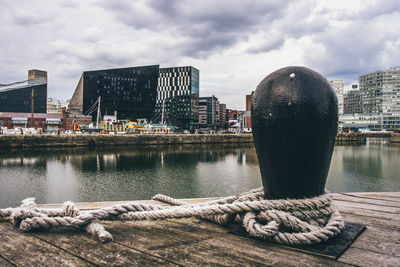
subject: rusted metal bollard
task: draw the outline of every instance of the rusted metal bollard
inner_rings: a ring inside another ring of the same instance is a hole
[[[272,73],[262,80],[255,92],[252,103],[252,125],[254,141],[258,158],[266,199],[295,198],[313,197],[324,193],[326,182],[337,132],[338,120],[338,113],[337,98],[328,81],[320,74],[310,69],[303,67],[286,67]]]

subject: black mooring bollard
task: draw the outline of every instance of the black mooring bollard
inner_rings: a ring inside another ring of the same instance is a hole
[[[295,198],[313,197],[324,193],[327,175],[329,170],[338,124],[338,115],[337,98],[328,81],[320,74],[310,69],[303,67],[286,67],[273,72],[261,81],[256,90],[252,102],[252,125],[254,141],[258,158],[266,199]]]

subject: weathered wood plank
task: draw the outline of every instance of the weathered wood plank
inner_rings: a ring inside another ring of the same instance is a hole
[[[149,200],[142,200],[138,201],[122,201],[102,202],[81,202],[75,203],[75,205],[78,209],[85,210],[89,210],[103,208],[111,206],[129,203],[140,203],[155,204],[155,201]],[[47,208],[52,209],[61,208],[63,204],[64,203],[54,203],[52,204],[38,204],[36,205],[40,208]]]
[[[165,231],[160,231],[152,226],[158,222],[150,221],[143,221],[141,222],[103,222],[107,229],[114,235],[115,241],[126,246],[137,249],[162,258],[167,258],[174,262],[184,265],[208,265],[231,266],[235,265],[240,266],[246,266],[250,265],[257,266],[266,266],[264,264],[253,261],[248,261],[242,258],[233,258],[227,257],[225,253],[218,252],[200,244],[205,240],[214,238],[209,234],[204,235],[199,238],[189,238],[183,233],[178,235]]]
[[[344,218],[346,220],[350,222],[359,223],[364,224],[368,226],[370,225],[381,228],[388,229],[395,231],[400,231],[400,220],[399,215],[383,212],[367,210],[363,210],[349,206],[337,205],[335,202],[334,204],[338,209]]]
[[[234,235],[229,233],[229,228],[193,218],[158,221],[126,222],[101,222],[114,236],[116,242],[103,244],[92,239],[88,234],[81,232],[44,232],[22,233],[8,224],[0,221],[0,233],[6,238],[0,242],[0,265],[10,266],[19,265],[66,265],[83,266],[93,264],[103,266],[115,264],[120,265],[211,265],[230,266],[234,265],[255,266],[275,265],[296,266],[304,266],[308,265],[317,266],[348,265],[375,266],[400,266],[400,252],[400,193],[396,192],[386,193],[350,193],[334,194],[334,204],[341,212],[346,221],[365,224],[368,228],[337,261],[321,256],[301,252],[292,248],[249,238]],[[114,202],[76,203],[80,209],[92,209],[105,207],[127,202]],[[207,199],[187,199],[188,202],[197,203],[215,198]],[[39,206],[57,208],[62,204],[40,205]],[[30,256],[29,251],[36,251],[38,258]],[[136,202],[159,203],[150,200]],[[10,238],[13,243],[9,246]]]
[[[367,227],[372,225],[373,226],[378,228],[385,229],[393,231],[400,231],[400,225],[398,221],[389,220],[385,220],[385,219],[367,216],[363,216],[357,215],[341,212],[341,214],[343,217],[345,221],[366,225]]]
[[[360,223],[368,225],[367,230],[360,235],[353,244],[352,246],[362,249],[373,251],[379,253],[391,255],[400,255],[400,248],[399,244],[400,240],[400,231],[394,231],[383,228],[380,228],[373,226],[367,221],[361,219]],[[196,225],[197,229],[191,229],[192,232],[201,233],[198,228],[210,232],[214,232],[219,235],[223,236],[228,233],[228,227],[215,227],[211,224],[202,222],[200,220],[197,224],[195,221],[189,221],[194,219],[186,219],[180,220],[174,219],[169,221],[179,224],[185,224],[189,227],[192,227],[192,225]],[[344,216],[345,221],[353,221],[349,220]],[[173,229],[173,227],[169,227],[169,229]]]
[[[400,192],[352,192],[350,193],[346,193],[348,194],[357,195],[355,196],[371,197],[380,199],[384,199],[395,200],[400,201]]]
[[[368,226],[366,230],[356,239],[352,245],[352,247],[363,249],[369,251],[373,251],[377,253],[384,254],[392,256],[400,256],[400,232],[379,228],[372,226]]]
[[[333,199],[339,201],[344,201],[353,203],[353,202],[357,203],[370,204],[378,206],[389,207],[400,208],[400,201],[395,201],[387,199],[384,200],[380,199],[371,198],[359,196],[351,195],[345,194],[335,194],[333,195]]]
[[[389,215],[393,214],[396,215],[400,214],[400,208],[392,207],[381,206],[369,204],[359,203],[355,202],[351,202],[339,200],[335,200],[333,204],[341,208],[347,207],[348,208],[357,209],[367,211],[374,211],[388,214]]]
[[[2,237],[0,244],[0,255],[9,261],[14,263],[19,266],[94,266],[91,262],[80,259],[62,250],[37,239],[28,234],[21,233],[20,231],[15,229],[11,224],[5,223],[0,223],[0,233]]]
[[[162,205],[169,205],[167,204],[162,202],[150,200],[137,200],[131,201],[127,200],[129,201],[116,201],[94,202],[81,202],[75,203],[75,204],[78,209],[85,210],[89,210],[103,208],[111,206],[124,204],[129,203],[138,203]],[[179,199],[181,200],[190,203],[194,204],[215,200],[220,198],[215,197],[217,198],[197,198]],[[52,204],[37,204],[38,207],[43,208],[61,208],[63,204],[64,203],[54,203]]]
[[[226,233],[229,231],[226,227],[225,232],[213,231],[215,225],[206,221],[194,219],[190,224],[183,223],[178,220],[167,220],[152,224],[140,225],[140,229],[148,232],[152,235],[166,234],[171,236],[175,236],[187,241],[192,240],[202,240],[195,245],[200,246],[205,248],[209,251],[215,251],[224,254],[226,258],[237,259],[243,259],[247,262],[256,262],[261,264],[274,265],[297,266],[318,265],[336,265],[334,260],[318,256],[305,254],[294,249],[285,246],[281,246],[260,240],[257,240]],[[202,225],[202,227],[197,226]]]
[[[340,193],[340,195],[352,196],[360,198],[378,200],[385,200],[395,202],[400,202],[400,198],[391,196],[383,195],[376,193]]]
[[[14,264],[11,262],[7,260],[0,255],[0,266],[7,267],[13,267],[18,265]]]
[[[87,234],[83,232],[64,232],[60,233],[56,232],[49,233],[43,232],[34,232],[32,235],[48,243],[67,251],[75,256],[86,259],[99,266],[153,266],[157,265],[170,266],[177,266],[177,265],[169,261],[161,259],[125,246],[112,242],[104,244],[99,243],[99,241],[95,240]]]
[[[392,256],[385,254],[377,253],[373,251],[370,251],[352,247],[351,247],[343,254],[344,255],[337,260],[340,262],[360,266],[374,266],[372,267],[381,266],[400,266],[400,257],[396,256]]]

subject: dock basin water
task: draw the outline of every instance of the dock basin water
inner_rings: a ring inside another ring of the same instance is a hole
[[[146,146],[140,147],[136,146],[89,150],[85,148],[75,149],[55,149],[0,152],[0,208],[19,206],[21,199],[35,196],[37,203],[58,203],[70,200],[76,202],[134,200],[149,199],[154,195],[159,193],[178,198],[192,198],[225,196],[240,193],[262,185],[255,150],[252,144],[215,145]],[[333,192],[373,192],[400,191],[400,146],[378,139],[368,139],[367,145],[351,146],[335,146],[326,188]]]

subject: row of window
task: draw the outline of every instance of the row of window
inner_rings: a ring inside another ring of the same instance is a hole
[[[190,95],[190,91],[184,90],[177,90],[175,91],[158,91],[157,94],[157,99],[158,101],[169,98],[179,96],[188,96]]]
[[[183,85],[189,86],[191,82],[190,76],[183,76],[181,77],[172,77],[174,78],[160,77],[158,80],[158,85],[159,87],[170,86],[170,85],[175,86],[175,85],[180,86],[185,86]]]
[[[43,125],[43,126],[47,125],[46,123],[46,119],[34,119],[34,125],[36,126]],[[0,126],[4,126],[6,120],[2,119],[0,119]],[[9,126],[13,124],[14,124],[11,119],[7,119],[7,125],[9,125]],[[30,117],[27,121],[27,126],[29,126],[31,125],[31,121]],[[61,123],[62,125],[63,121],[61,118]],[[20,124],[19,122],[18,124]]]

